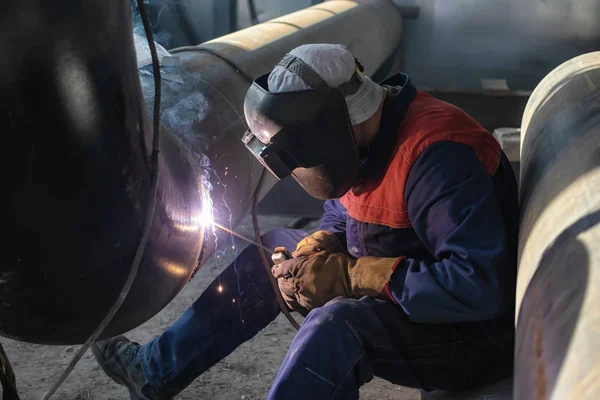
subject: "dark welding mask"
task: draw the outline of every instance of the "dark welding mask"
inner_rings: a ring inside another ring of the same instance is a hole
[[[299,91],[274,93],[268,90],[268,74],[257,78],[250,87],[245,97],[244,112],[249,129],[243,137],[243,141],[247,147],[265,167],[279,179],[292,175],[311,196],[320,199],[340,198],[356,182],[360,162],[357,148],[344,97],[356,93],[362,83],[361,66],[357,61],[355,73],[350,81],[335,88],[329,87],[324,81],[311,67],[295,56],[287,55],[279,64],[304,80],[311,89]]]

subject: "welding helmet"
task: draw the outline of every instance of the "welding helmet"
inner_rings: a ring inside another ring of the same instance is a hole
[[[349,81],[335,88],[329,87],[316,71],[299,58],[289,54],[278,64],[301,78],[311,88],[307,90],[271,93],[268,87],[268,73],[256,79],[247,92],[244,104],[244,112],[249,129],[242,139],[246,146],[268,170],[280,180],[291,175],[311,196],[320,199],[338,198],[348,191],[356,181],[360,164],[359,155],[344,97],[357,92],[362,82],[361,67],[357,61],[355,72]]]

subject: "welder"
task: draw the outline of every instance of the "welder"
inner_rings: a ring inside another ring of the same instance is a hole
[[[518,212],[516,179],[509,162],[492,135],[462,110],[415,89],[408,76],[400,73],[377,85],[362,73],[361,63],[342,45],[317,44],[300,46],[286,55],[270,74],[257,78],[247,93],[244,109],[249,129],[243,139],[249,149],[278,179],[291,175],[311,196],[326,199],[320,229],[311,235],[297,230],[280,229],[264,234],[263,242],[288,258],[271,269],[288,307],[306,315],[270,391],[268,399],[357,399],[359,387],[376,376],[400,385],[424,389],[460,390],[493,382],[512,374],[514,333],[513,320]],[[239,256],[235,266],[228,267],[174,325],[144,347],[120,337],[95,345],[94,352],[101,366],[115,381],[128,387],[132,399],[168,399],[180,392],[196,377],[262,329],[280,313],[255,247],[249,247]],[[224,301],[222,286],[237,294],[233,301]]]

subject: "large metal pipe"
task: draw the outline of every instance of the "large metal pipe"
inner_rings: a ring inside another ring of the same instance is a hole
[[[536,88],[527,105],[522,122],[520,203],[522,216],[521,220],[517,293],[517,327],[515,389],[515,400],[544,399],[600,399],[600,141],[600,51],[583,55],[564,63],[549,74]]]
[[[5,0],[5,19],[0,28],[0,48],[5,60],[0,65],[0,105],[6,150],[1,162],[4,193],[0,216],[6,234],[1,246],[0,283],[0,334],[20,340],[45,344],[70,344],[84,342],[115,300],[130,269],[146,212],[144,206],[148,191],[150,125],[143,108],[131,37],[131,18],[128,0],[108,2],[70,0],[49,4],[35,0]],[[242,107],[244,95],[252,78],[269,70],[287,51],[300,44],[312,42],[333,42],[348,45],[372,73],[396,50],[400,41],[401,16],[389,0],[363,0],[359,1],[332,1],[198,46],[174,51],[182,63],[172,71],[182,77],[184,84],[164,80],[160,170],[157,206],[150,236],[138,274],[129,295],[102,337],[109,337],[134,328],[163,308],[182,288],[198,265],[201,248],[209,249],[198,221],[203,208],[204,186],[199,183],[207,159],[219,179],[212,180],[217,221],[234,227],[247,211],[262,169],[239,141],[245,129]],[[141,93],[152,106],[152,78],[141,72]]]
[[[101,320],[117,297],[130,270],[148,210],[151,133],[141,93],[133,44],[130,5],[128,1],[105,2],[70,0],[52,4],[35,0],[12,0],[2,3],[6,18],[0,26],[0,49],[6,57],[0,65],[0,108],[5,152],[0,159],[3,188],[0,222],[4,232],[0,253],[0,332],[5,336],[24,341],[53,344],[83,342]],[[186,229],[201,211],[201,189],[191,177],[198,175],[191,155],[176,137],[164,135],[160,143],[158,189],[154,217],[137,280],[127,300],[128,307],[138,305],[141,312],[117,316],[109,330],[109,334],[135,326],[167,304],[181,289],[200,254],[203,232],[199,229]]]

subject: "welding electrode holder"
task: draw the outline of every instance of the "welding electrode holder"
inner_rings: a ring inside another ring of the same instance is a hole
[[[291,259],[292,257],[291,253],[284,247],[278,247],[274,249],[274,252],[271,257],[272,260],[277,266],[287,260]]]

